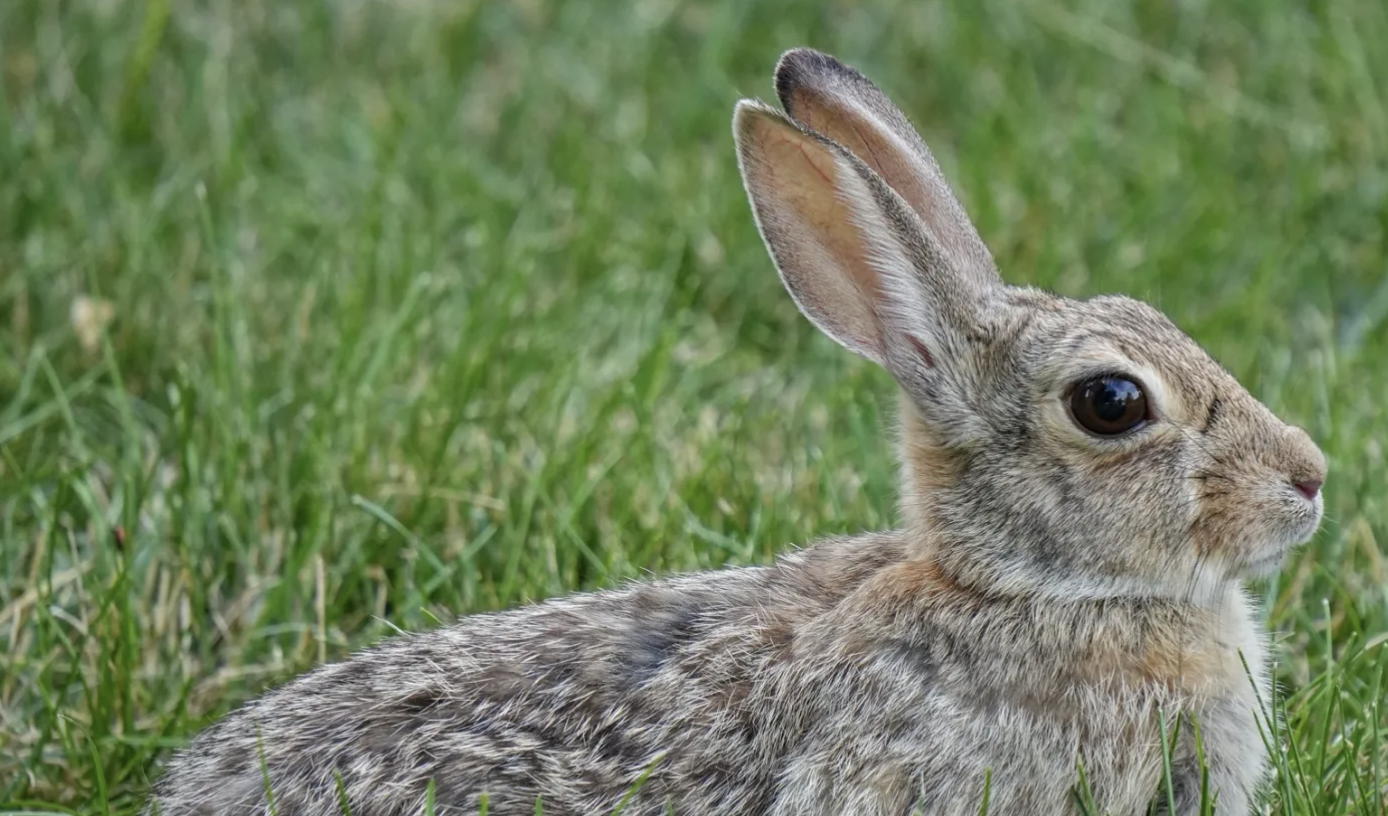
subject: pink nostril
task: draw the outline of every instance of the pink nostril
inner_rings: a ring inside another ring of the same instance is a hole
[[[1308,499],[1315,499],[1324,482],[1320,480],[1308,480],[1294,483],[1294,487],[1303,495]]]

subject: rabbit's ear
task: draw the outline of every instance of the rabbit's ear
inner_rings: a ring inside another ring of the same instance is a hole
[[[831,56],[811,49],[799,48],[784,52],[775,69],[775,86],[784,110],[798,123],[833,140],[857,156],[905,200],[943,248],[956,275],[976,279],[980,285],[1000,284],[992,256],[949,186],[926,144],[904,115],[867,77]]]
[[[953,365],[980,336],[993,286],[956,274],[943,249],[899,195],[850,151],[758,102],[744,99],[735,107],[734,128],[740,170],[759,229],[783,281],[801,311],[824,332],[853,351],[886,367],[906,389],[934,404],[950,397],[962,399]]]

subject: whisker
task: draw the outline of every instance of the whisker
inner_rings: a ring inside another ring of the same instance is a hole
[[[1187,477],[1193,480],[1204,481],[1212,479],[1227,481],[1235,481],[1234,477],[1214,471],[1201,469]]]

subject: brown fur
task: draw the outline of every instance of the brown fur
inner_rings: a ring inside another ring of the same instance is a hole
[[[902,529],[814,543],[767,566],[711,571],[571,596],[397,638],[266,693],[207,730],[176,756],[150,804],[170,816],[269,813],[261,756],[280,815],[321,816],[339,812],[339,784],[359,816],[418,813],[432,779],[438,813],[475,813],[484,792],[493,814],[570,814],[608,813],[649,769],[626,814],[817,815],[977,814],[986,774],[991,774],[990,814],[1027,816],[1074,813],[1079,764],[1103,813],[1139,816],[1156,800],[1167,813],[1197,814],[1202,773],[1193,736],[1197,722],[1220,814],[1248,814],[1267,764],[1256,718],[1268,692],[1266,646],[1241,579],[1268,573],[1319,525],[1322,504],[1293,485],[1324,480],[1325,458],[1305,433],[1282,423],[1157,310],[1125,297],[1074,300],[1006,285],[915,129],[870,81],[827,55],[799,48],[781,57],[775,84],[788,115],[760,103],[741,101],[733,118],[739,165],[759,229],[786,287],[806,316],[842,345],[886,367],[901,385]],[[1097,375],[1120,375],[1142,384],[1152,420],[1126,435],[1100,438],[1080,428],[1067,405],[1075,385]],[[1183,726],[1172,758],[1174,799],[1163,801],[1160,721]]]

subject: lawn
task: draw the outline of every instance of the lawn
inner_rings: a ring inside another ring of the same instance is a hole
[[[1388,48],[1388,6],[1380,1],[1053,0],[565,3],[542,0],[188,0],[6,0],[0,7],[0,812],[131,813],[169,750],[250,694],[392,632],[647,574],[759,562],[820,535],[891,526],[896,516],[892,386],[886,375],[819,336],[786,297],[756,232],[736,168],[729,120],[740,95],[774,99],[769,74],[783,48],[808,44],[836,54],[872,75],[919,125],[1009,279],[1076,296],[1122,291],[1158,304],[1282,417],[1307,427],[1331,459],[1323,530],[1263,591],[1278,646],[1277,772],[1269,814],[1384,814],[1388,785],[1388,502]]]

